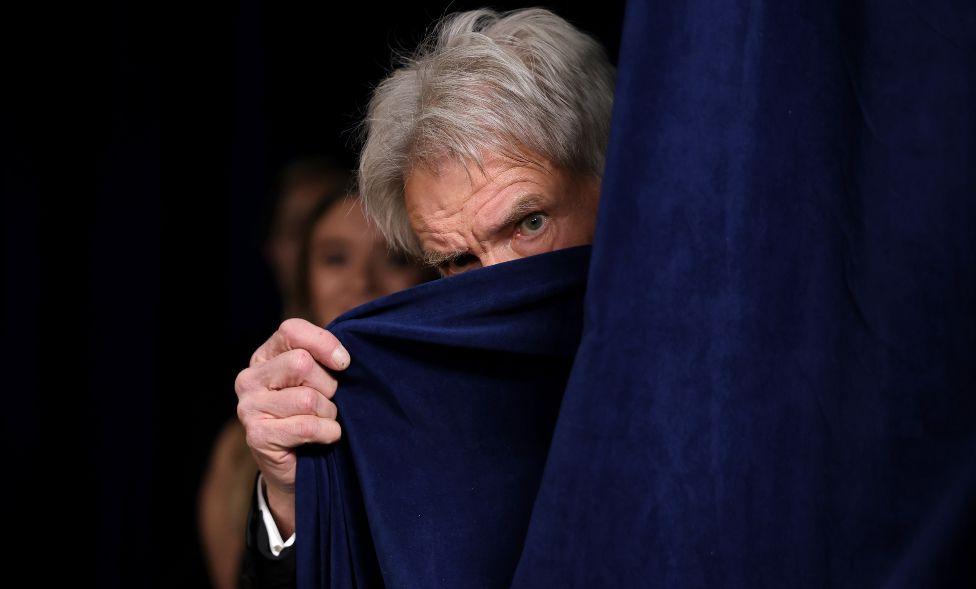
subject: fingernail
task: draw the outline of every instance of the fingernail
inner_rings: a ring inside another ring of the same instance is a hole
[[[340,345],[333,351],[332,357],[337,369],[344,369],[350,364],[350,355],[342,345]]]

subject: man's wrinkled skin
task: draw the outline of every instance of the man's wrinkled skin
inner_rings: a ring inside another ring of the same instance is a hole
[[[592,242],[595,226],[600,183],[599,178],[574,176],[539,157],[517,160],[497,155],[483,158],[482,168],[445,159],[435,166],[415,168],[405,181],[404,196],[410,223],[423,248],[425,261],[447,276],[480,267]],[[250,366],[239,374],[235,386],[239,399],[238,416],[247,433],[247,442],[266,480],[269,505],[283,538],[291,535],[295,526],[295,474],[297,461],[294,448],[306,443],[330,444],[341,438],[336,406],[331,400],[337,389],[337,381],[323,367],[341,372],[351,361],[348,353],[330,332],[301,319],[288,319],[252,356]]]
[[[443,162],[435,169],[417,168],[407,178],[405,184],[405,201],[410,223],[423,248],[425,260],[446,275],[564,248],[591,243],[595,224],[600,180],[593,178],[578,178],[544,161],[521,163],[502,156],[483,161],[486,178],[474,163],[467,166]]]
[[[279,328],[251,357],[250,366],[238,374],[234,387],[239,398],[237,414],[246,432],[246,440],[265,479],[269,506],[281,533],[287,538],[294,530],[294,490],[297,460],[294,448],[306,443],[328,444],[337,441],[342,433],[336,419],[337,409],[331,400],[337,388],[337,381],[324,369],[343,370],[350,364],[349,354],[331,333],[304,320],[288,318]]]

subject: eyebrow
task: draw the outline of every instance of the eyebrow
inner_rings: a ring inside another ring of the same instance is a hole
[[[512,207],[503,219],[503,220],[489,227],[487,233],[493,233],[501,229],[517,222],[530,213],[534,212],[542,206],[543,198],[538,194],[531,193],[521,195],[517,197]]]
[[[330,237],[324,237],[319,239],[314,239],[311,243],[312,248],[321,247],[325,247],[344,246],[348,244],[348,240],[344,238]]]
[[[531,193],[518,196],[512,206],[501,221],[490,225],[486,233],[491,234],[519,221],[527,215],[537,210],[541,207],[543,200],[542,195]],[[437,267],[443,264],[457,259],[469,253],[467,249],[460,249],[447,252],[442,252],[431,250],[423,251],[423,262],[427,265]]]
[[[441,252],[430,250],[424,251],[423,256],[423,263],[429,266],[438,267],[446,262],[451,261],[467,254],[467,250],[462,249],[448,252]]]

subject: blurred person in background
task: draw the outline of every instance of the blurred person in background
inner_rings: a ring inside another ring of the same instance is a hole
[[[375,298],[413,286],[432,277],[432,273],[411,262],[403,254],[392,253],[378,231],[368,222],[356,197],[348,192],[348,177],[327,159],[304,159],[287,168],[282,178],[282,195],[275,208],[267,253],[280,287],[286,317],[298,317],[323,326],[342,313]],[[238,587],[248,513],[255,490],[256,464],[246,443],[244,429],[239,420],[233,417],[224,426],[215,442],[199,494],[199,527],[208,570],[214,586],[220,589]]]
[[[198,523],[207,569],[214,586],[222,589],[237,586],[237,577],[243,545],[243,522],[250,504],[249,489],[257,468],[244,442],[244,434],[238,419],[229,419],[217,434],[198,499]],[[299,310],[296,282],[301,244],[308,220],[313,210],[349,184],[350,176],[329,156],[309,156],[297,159],[283,168],[279,176],[266,240],[263,249],[264,257],[273,274],[281,301],[282,317],[307,316]]]
[[[486,8],[444,16],[412,55],[399,57],[393,70],[374,88],[362,126],[364,142],[359,161],[358,186],[366,211],[393,246],[448,276],[551,251],[592,243],[611,120],[615,71],[602,46],[594,38],[549,10],[533,8],[501,13]],[[332,332],[298,318],[284,323],[253,353],[249,366],[237,375],[238,414],[247,432],[247,440],[259,464],[266,494],[259,504],[266,533],[247,534],[256,548],[247,552],[263,576],[280,585],[294,585],[296,516],[295,497],[296,448],[305,444],[332,444],[343,435],[333,398],[339,386],[335,372],[345,370],[354,359]],[[282,415],[267,419],[273,410]]]
[[[312,156],[298,159],[284,168],[278,183],[278,198],[275,203],[264,254],[274,274],[282,302],[282,318],[300,316],[304,311],[298,303],[299,295],[297,281],[300,249],[309,217],[314,209],[331,194],[347,188],[351,180],[349,173],[341,168],[332,158],[325,156]]]

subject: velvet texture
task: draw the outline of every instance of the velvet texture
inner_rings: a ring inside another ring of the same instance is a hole
[[[514,587],[975,587],[973,537],[976,445],[976,2],[966,1],[898,2],[835,1],[727,2],[633,0],[626,15],[611,142],[585,308],[586,328],[567,391]]]
[[[338,375],[341,386],[335,397],[344,434],[339,444],[300,448],[297,476],[297,587],[503,587],[509,583],[519,557],[559,407],[582,329],[582,305],[590,247],[584,246],[505,263],[424,284],[354,309],[327,326],[351,352],[352,364]]]
[[[759,3],[633,0],[627,8],[609,155],[585,302],[583,335],[560,409],[559,398],[579,319],[571,316],[579,266],[559,252],[493,267],[415,289],[354,312],[333,326],[354,357],[337,396],[346,437],[335,449],[312,448],[299,462],[299,586],[480,587],[862,587],[973,586],[976,487],[976,2],[904,2],[790,1]]]

